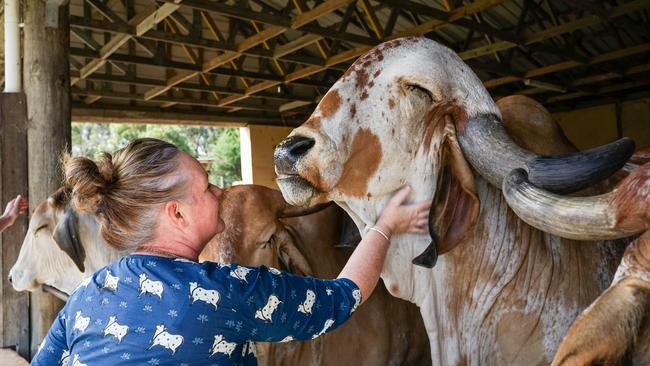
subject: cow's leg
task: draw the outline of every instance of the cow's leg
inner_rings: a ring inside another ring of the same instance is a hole
[[[650,232],[646,232],[627,248],[613,284],[576,320],[563,340],[553,361],[552,366],[585,365],[597,364],[602,365],[618,365],[624,358],[636,365],[650,365],[650,284]]]

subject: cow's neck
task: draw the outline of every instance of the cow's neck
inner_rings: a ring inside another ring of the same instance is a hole
[[[508,207],[500,191],[477,176],[476,182],[482,209],[476,225],[466,240],[448,253],[441,256],[433,270],[412,265],[411,260],[423,251],[430,242],[428,235],[399,235],[394,237],[386,259],[382,276],[386,286],[393,295],[420,305],[430,339],[433,363],[453,364],[469,357],[468,364],[531,363],[548,362],[564,334],[577,315],[607,286],[620,259],[620,253],[611,252],[611,244],[583,243],[558,238],[534,229],[519,219]],[[363,211],[353,204],[346,208],[360,227],[371,224],[373,218],[368,212],[379,211],[381,203],[373,205],[367,203]],[[497,336],[501,332],[509,336]]]

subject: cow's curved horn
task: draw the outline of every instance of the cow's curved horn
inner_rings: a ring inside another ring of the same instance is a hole
[[[323,210],[333,204],[331,201],[326,203],[316,205],[311,207],[301,206],[294,206],[287,204],[278,217],[283,218],[287,218],[303,216],[309,215]]]
[[[458,139],[464,154],[470,163],[484,178],[497,187],[501,187],[503,179],[512,169],[521,168],[526,170],[530,180],[534,185],[552,192],[562,194],[574,192],[590,186],[608,177],[622,167],[632,154],[634,150],[634,142],[628,138],[623,138],[609,144],[596,148],[566,155],[550,156],[541,156],[526,150],[517,145],[509,136],[497,116],[484,114],[468,120],[466,124],[457,126]]]
[[[534,186],[528,179],[526,172],[522,169],[514,169],[503,181],[502,190],[506,200],[517,216],[530,225],[549,233],[566,238],[578,240],[603,240],[627,237],[642,232],[646,228],[640,227],[620,225],[615,204],[613,204],[615,191],[602,195],[589,197],[566,197],[554,194]]]

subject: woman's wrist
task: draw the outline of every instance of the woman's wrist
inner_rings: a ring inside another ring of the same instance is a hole
[[[392,227],[381,220],[379,220],[373,227],[381,231],[389,240],[392,235],[392,231],[393,233]]]

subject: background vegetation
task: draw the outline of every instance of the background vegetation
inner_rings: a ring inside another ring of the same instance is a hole
[[[209,167],[209,173],[211,182],[222,187],[231,185],[234,181],[241,181],[241,168],[239,130],[232,128],[217,128],[194,126],[159,125],[143,124],[109,124],[87,123],[72,123],[72,154],[85,156],[95,159],[103,152],[111,152],[124,146],[131,140],[142,137],[152,137],[168,141],[175,144],[182,150],[201,160],[211,160]]]

